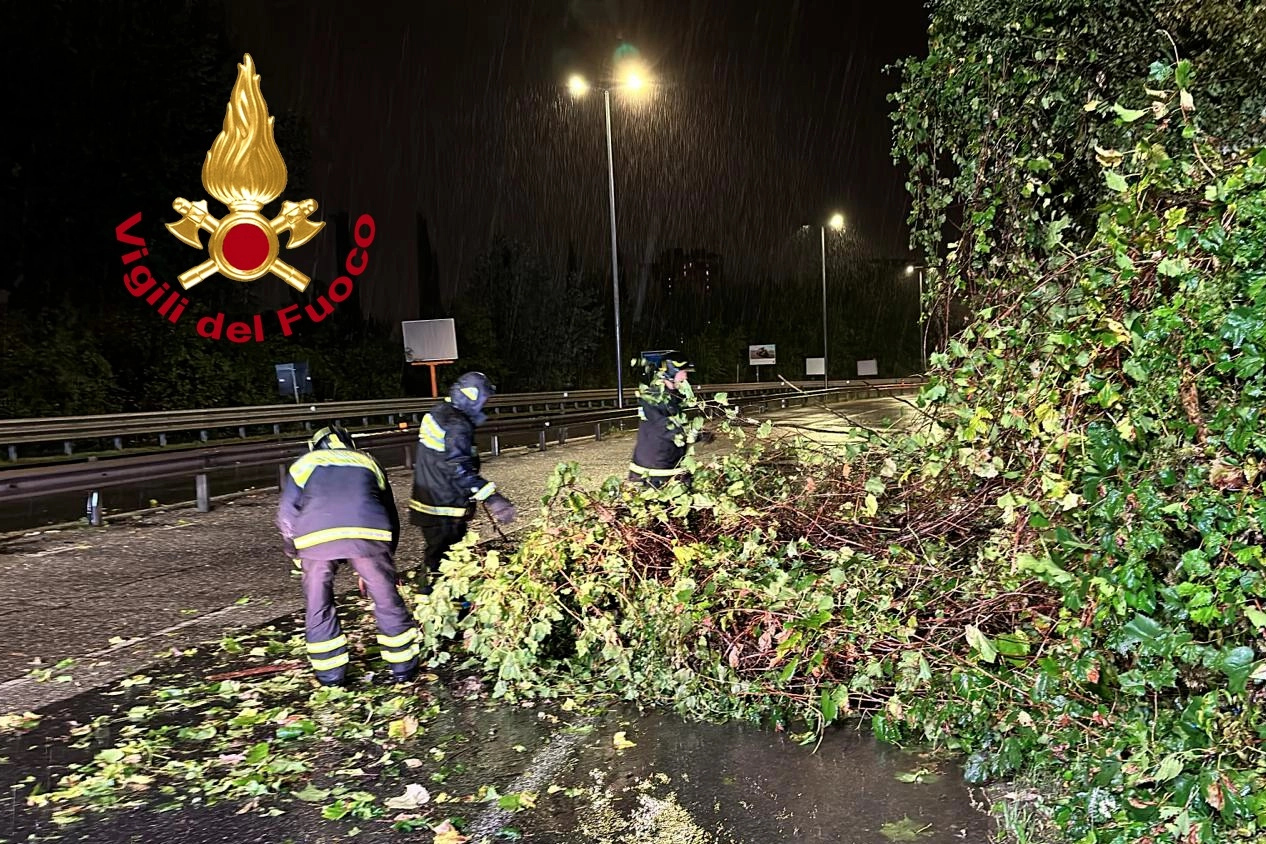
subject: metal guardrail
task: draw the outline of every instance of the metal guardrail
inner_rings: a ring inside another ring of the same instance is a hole
[[[19,446],[61,443],[66,456],[73,454],[75,443],[112,440],[115,450],[123,450],[125,441],[156,434],[159,447],[166,446],[168,435],[197,431],[200,441],[209,442],[213,432],[236,430],[238,438],[246,438],[248,429],[271,426],[273,436],[282,436],[282,425],[302,425],[307,428],[334,418],[341,421],[360,419],[363,428],[371,427],[371,420],[386,420],[387,427],[396,425],[398,419],[409,419],[415,424],[437,399],[416,397],[378,400],[114,414],[72,417],[54,417],[0,420],[0,445],[6,445],[9,461],[17,462]],[[494,418],[500,415],[610,407],[616,403],[616,389],[495,395],[487,404],[487,413]],[[783,383],[743,383],[695,387],[696,393],[706,398],[722,391],[732,395],[768,394],[787,390]],[[879,379],[863,381],[834,381],[831,388],[922,383],[922,379]],[[822,382],[800,382],[795,386],[810,390],[822,390]],[[636,391],[625,390],[626,406],[636,405]]]
[[[307,440],[211,446],[189,451],[114,457],[56,465],[8,469],[0,473],[0,502],[13,502],[66,494],[93,492],[115,486],[194,476],[197,508],[205,513],[210,507],[208,474],[215,471],[277,465],[279,483],[283,481],[288,462],[307,451]],[[566,444],[570,428],[591,427],[593,438],[602,439],[604,427],[637,419],[636,407],[619,410],[601,409],[563,415],[554,414],[525,419],[491,419],[480,428],[477,436],[489,444],[492,456],[500,455],[505,437],[535,436],[534,447],[546,451],[551,434],[557,444]],[[842,401],[913,390],[920,384],[908,381],[864,386],[797,391],[753,395],[730,403],[741,408],[758,408],[765,413],[773,404],[781,408],[824,401]],[[416,428],[357,435],[358,446],[374,454],[386,465],[411,467],[417,439]],[[396,449],[400,459],[382,459],[381,453]]]

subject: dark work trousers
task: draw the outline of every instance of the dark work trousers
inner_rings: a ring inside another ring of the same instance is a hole
[[[377,638],[382,656],[395,674],[405,674],[417,667],[418,659],[417,628],[396,587],[397,574],[391,555],[346,559],[364,583],[371,601],[379,632]],[[342,560],[325,560],[303,559],[303,583],[306,611],[306,639],[308,656],[318,679],[325,683],[342,682],[349,660],[348,643],[340,625],[334,601],[333,585],[336,571]]]
[[[422,529],[426,544],[424,560],[428,581],[423,593],[430,594],[430,584],[439,572],[442,560],[450,549],[464,538],[467,532],[469,521],[469,517],[453,517],[417,514],[417,522]]]

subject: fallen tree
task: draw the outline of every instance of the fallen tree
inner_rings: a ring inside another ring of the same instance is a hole
[[[436,594],[417,611],[433,664],[460,659],[496,679],[495,693],[509,697],[607,696],[666,706],[699,718],[764,718],[789,727],[808,721],[806,736],[845,716],[866,715],[882,739],[931,741],[968,755],[967,776],[976,782],[1043,770],[1060,781],[1054,818],[1071,841],[1255,841],[1266,824],[1262,640],[1266,619],[1262,526],[1262,404],[1266,381],[1266,150],[1227,152],[1201,133],[1190,64],[1156,65],[1138,108],[1118,103],[1110,112],[1118,147],[1096,151],[1107,189],[1093,232],[1076,245],[979,268],[971,282],[979,307],[968,328],[933,358],[933,378],[916,403],[922,423],[909,435],[856,430],[850,442],[832,449],[747,432],[730,413],[735,450],[696,471],[693,487],[633,492],[614,479],[594,495],[575,486],[575,467],[559,467],[542,521],[510,553],[458,548]],[[448,607],[466,594],[476,609],[460,622]]]

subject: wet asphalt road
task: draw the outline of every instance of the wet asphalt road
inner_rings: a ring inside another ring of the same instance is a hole
[[[523,827],[525,842],[640,841],[637,829],[659,813],[685,810],[682,844],[791,841],[887,844],[882,825],[903,822],[922,842],[987,841],[993,822],[974,809],[953,763],[939,763],[946,775],[933,782],[901,783],[896,774],[928,766],[928,761],[845,730],[832,730],[815,753],[782,734],[752,726],[689,724],[675,717],[621,712],[601,716],[589,734],[579,735],[541,720],[530,709],[451,700],[445,710],[474,733],[497,737],[475,751],[483,776],[510,791],[553,784],[582,787],[601,781],[608,818],[584,817],[574,801],[546,800],[530,818],[508,817],[494,806],[469,814],[472,843],[509,825]],[[122,524],[31,535],[0,544],[0,713],[43,708],[50,735],[31,734],[8,742],[9,765],[0,765],[0,785],[12,785],[16,775],[64,764],[54,725],[71,717],[83,722],[109,703],[92,690],[141,670],[162,672],[180,650],[284,616],[297,628],[302,602],[271,527],[276,491],[262,490],[220,503],[208,514],[179,510],[152,513]],[[315,813],[292,812],[272,818],[206,807],[158,815],[142,810],[110,815],[57,832],[73,841],[323,841],[346,840],[351,824],[325,822]],[[633,440],[626,435],[598,442],[578,441],[547,453],[529,452],[488,462],[487,472],[528,517],[552,467],[561,460],[578,461],[592,483],[623,472]],[[910,418],[909,408],[893,400],[869,400],[840,408],[848,417],[820,409],[782,414],[782,428],[828,443],[845,438],[849,422],[879,429]],[[26,841],[33,824],[15,791],[10,806],[0,805],[0,838]],[[368,841],[426,840],[432,833],[406,835],[368,826],[357,838]],[[406,528],[399,555],[406,567],[421,555],[421,539]],[[630,830],[625,838],[595,832],[613,817]],[[637,746],[616,752],[610,735],[624,729]],[[408,497],[408,474],[391,475],[398,501]],[[482,518],[477,526],[488,539],[494,531]],[[344,574],[340,586],[350,590],[353,581]],[[511,744],[533,752],[510,753]],[[60,659],[75,662],[55,670]]]

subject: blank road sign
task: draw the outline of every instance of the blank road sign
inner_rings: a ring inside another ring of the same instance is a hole
[[[455,330],[455,324],[453,319],[402,321],[402,329],[406,360],[410,363],[421,363],[435,361],[456,361],[458,357]]]

